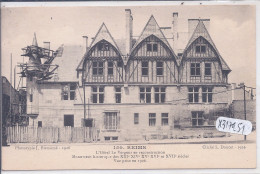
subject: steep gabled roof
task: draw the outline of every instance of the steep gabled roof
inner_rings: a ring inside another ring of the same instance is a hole
[[[170,45],[160,28],[158,24],[153,15],[151,15],[151,16],[144,28],[142,32],[137,41],[132,48],[130,54],[134,51],[137,46],[145,39],[150,36],[153,35],[160,39],[170,50],[176,59],[176,56]]]
[[[98,31],[91,44],[90,47],[91,48],[97,43],[102,40],[106,40],[107,41],[115,47],[119,52],[121,55],[121,53],[114,39],[107,28],[105,24],[106,23],[103,23]]]
[[[101,41],[101,40],[105,40],[115,47],[119,53],[121,55],[122,55],[121,52],[114,39],[107,28],[105,24],[106,23],[102,23],[102,24],[94,38],[91,44],[90,45],[90,49],[87,50],[79,64],[77,68],[77,70],[82,69],[83,64],[84,60],[86,57],[88,53],[94,45]]]
[[[202,37],[204,38],[212,45],[216,52],[220,60],[221,65],[223,70],[231,71],[231,70],[218,51],[206,28],[202,20],[199,20],[198,24],[193,33],[187,45],[186,46],[186,47],[183,52],[184,54],[189,47],[197,38]]]

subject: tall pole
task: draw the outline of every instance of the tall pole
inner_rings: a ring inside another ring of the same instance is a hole
[[[9,105],[10,109],[10,117],[12,117],[12,52],[11,54],[11,58],[10,62],[11,60],[10,65],[10,103],[9,101],[10,107]]]
[[[246,101],[245,88],[245,83],[243,87],[244,93],[244,119],[246,120],[247,119],[246,116]],[[246,135],[244,135],[244,140],[246,140]]]
[[[14,68],[14,89],[16,89],[16,65]]]
[[[90,118],[90,114],[89,107],[89,97],[88,99],[88,118]]]
[[[86,113],[86,98],[85,91],[84,78],[82,77],[83,93],[84,97],[84,127],[85,127]],[[82,76],[84,76],[83,73]],[[84,71],[83,72],[84,74]]]

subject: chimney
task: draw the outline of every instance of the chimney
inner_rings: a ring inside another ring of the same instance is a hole
[[[174,52],[177,53],[178,45],[178,13],[176,12],[174,12],[173,15],[172,27],[173,37],[173,46],[172,44]]]
[[[87,52],[88,49],[88,36],[82,36],[84,40],[85,44],[85,48]]]
[[[200,20],[204,23],[205,26],[209,33],[210,19],[188,19],[188,30],[189,38],[191,37],[198,24]]]
[[[50,42],[43,42],[43,47],[48,50],[50,50]]]
[[[49,55],[50,51],[50,42],[43,42],[43,48],[45,48],[44,52]]]
[[[132,42],[133,26],[133,18],[131,13],[131,9],[125,9],[126,23],[126,54],[129,54],[131,50],[132,46]]]

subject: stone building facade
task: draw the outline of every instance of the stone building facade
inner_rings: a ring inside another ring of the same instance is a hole
[[[192,130],[191,136],[197,136],[198,132],[203,132],[214,129],[216,119],[220,116],[230,116],[230,105],[232,101],[233,88],[228,82],[228,74],[232,71],[222,57],[209,34],[208,27],[210,23],[210,19],[189,19],[187,37],[185,47],[181,49],[181,33],[178,29],[178,13],[173,13],[171,30],[172,38],[166,38],[165,34],[152,15],[136,40],[133,36],[133,18],[130,9],[125,9],[126,26],[126,37],[122,40],[115,40],[104,23],[101,26],[89,47],[65,45],[62,57],[56,59],[53,63],[60,65],[53,79],[37,82],[36,78],[27,78],[27,113],[31,112],[30,125],[46,127],[51,126],[59,127],[66,126],[80,127],[84,125],[84,119],[93,120],[92,126],[98,129],[100,134],[100,140],[126,140],[160,138],[172,138],[177,137],[183,132]]]

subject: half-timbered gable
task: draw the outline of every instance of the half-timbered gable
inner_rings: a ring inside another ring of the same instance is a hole
[[[122,83],[123,81],[123,62],[121,56],[121,54],[113,38],[104,23],[103,23],[92,43],[89,50],[87,52],[84,57],[85,57],[83,62],[82,63],[83,68],[85,68],[85,82],[90,83]]]
[[[180,82],[183,83],[227,83],[227,76],[230,71],[229,67],[227,65],[223,59],[220,55],[213,42],[203,22],[199,20],[198,24],[184,51],[180,68]]]
[[[151,16],[142,33],[133,47],[127,65],[126,73],[127,73],[126,77],[126,81],[132,83],[147,83],[158,84],[156,83],[163,84],[176,83],[178,75],[178,70],[174,53],[156,21],[154,17]]]

